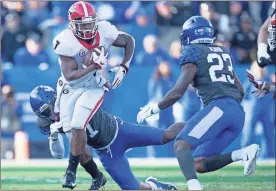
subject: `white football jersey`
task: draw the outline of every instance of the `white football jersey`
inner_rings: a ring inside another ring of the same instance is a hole
[[[115,26],[110,23],[106,21],[98,21],[98,34],[94,38],[96,39],[90,45],[84,42],[79,40],[73,33],[70,29],[65,29],[54,38],[53,43],[53,47],[56,54],[64,56],[73,57],[77,62],[78,68],[82,68],[83,60],[88,50],[99,46],[103,46],[107,50],[113,43],[117,39],[118,35],[118,31]],[[94,72],[91,72],[79,79],[68,82],[68,84],[74,87],[94,86],[96,84],[93,76]],[[101,74],[98,70],[97,75]],[[60,65],[60,58],[59,63]]]

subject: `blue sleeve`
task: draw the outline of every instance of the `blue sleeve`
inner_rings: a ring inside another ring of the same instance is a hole
[[[181,54],[179,60],[179,65],[181,65],[181,66],[185,64],[192,63],[196,64],[197,66],[198,64],[197,62],[199,61],[201,54],[201,50],[200,48],[193,45],[187,45],[189,46],[184,46],[181,51]]]

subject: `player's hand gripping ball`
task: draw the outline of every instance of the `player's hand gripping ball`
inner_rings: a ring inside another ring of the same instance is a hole
[[[107,58],[108,54],[105,49],[105,48],[101,46],[88,51],[84,58],[83,67],[84,68],[88,67],[90,65],[96,65],[98,69],[101,69],[106,66],[107,62]]]

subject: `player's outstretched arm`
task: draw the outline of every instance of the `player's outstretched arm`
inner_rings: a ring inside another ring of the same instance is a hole
[[[181,73],[175,85],[165,96],[158,104],[158,107],[162,110],[172,105],[182,97],[187,89],[189,85],[192,81],[195,75],[197,70],[197,66],[194,64],[184,64],[181,69]]]
[[[197,71],[197,67],[196,65],[191,63],[189,63],[182,65],[181,72],[181,73],[175,85],[165,96],[158,104],[155,104],[142,108],[142,110],[138,113],[137,118],[137,122],[142,124],[144,120],[149,117],[170,106],[177,102],[184,94],[187,89],[189,85],[192,81]]]
[[[58,132],[53,132],[55,133],[51,133],[51,135],[49,137],[49,146],[51,153],[52,156],[57,159],[62,159],[64,156],[65,151],[64,146],[63,138],[62,135]]]
[[[119,34],[117,38],[113,43],[112,45],[118,47],[120,47],[124,48],[124,55],[122,63],[118,66],[112,68],[108,71],[116,73],[114,79],[112,83],[112,88],[114,89],[120,86],[126,73],[128,72],[130,63],[134,53],[135,43],[135,41],[133,37],[127,33],[119,32]]]
[[[60,55],[61,65],[61,69],[64,76],[67,81],[70,81],[78,79],[84,76],[90,72],[99,68],[98,67],[96,64],[90,64],[87,68],[79,69],[77,63],[75,59],[70,57]]]

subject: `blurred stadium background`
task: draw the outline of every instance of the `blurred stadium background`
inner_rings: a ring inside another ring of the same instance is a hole
[[[95,7],[100,20],[108,20],[120,30],[130,33],[136,39],[136,48],[129,72],[120,88],[107,94],[103,103],[103,107],[106,111],[122,118],[127,121],[136,122],[136,115],[140,107],[163,96],[174,84],[179,74],[179,66],[177,62],[180,52],[179,34],[184,21],[192,15],[201,15],[209,19],[215,28],[216,38],[216,43],[229,47],[233,55],[236,73],[243,83],[246,93],[243,103],[246,113],[246,122],[243,132],[227,150],[231,150],[254,143],[260,144],[262,149],[261,159],[275,159],[275,102],[272,94],[257,100],[251,94],[253,87],[247,82],[245,70],[250,69],[259,77],[268,81],[275,81],[275,70],[274,66],[261,70],[256,63],[257,37],[259,28],[269,15],[271,2],[244,1],[240,2],[203,2],[195,1],[171,2],[116,2],[102,1],[92,3]],[[36,125],[36,117],[32,112],[28,101],[30,91],[37,85],[43,84],[55,88],[57,80],[60,74],[60,68],[52,48],[52,38],[68,25],[67,10],[75,2],[65,1],[12,1],[2,0],[1,5],[1,66],[2,72],[1,89],[2,93],[1,102],[1,165],[13,166],[13,159],[51,159],[47,137],[41,134]],[[159,121],[147,121],[151,125],[161,128],[166,128],[174,122],[186,120],[201,109],[201,103],[194,90],[191,87],[184,97],[172,107],[161,112]],[[134,149],[128,152],[128,157],[139,158],[171,158],[175,156],[173,150],[173,143],[164,146],[141,148]],[[109,67],[119,64],[122,58],[122,52],[115,48],[110,49],[108,63]],[[66,148],[66,158],[68,155],[68,143],[65,138]]]

